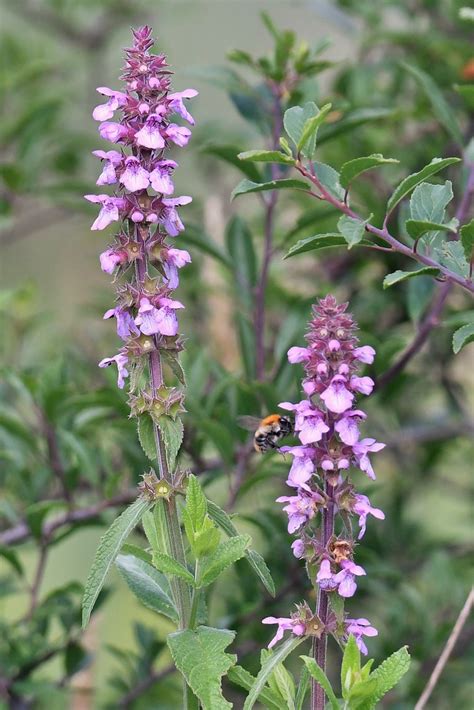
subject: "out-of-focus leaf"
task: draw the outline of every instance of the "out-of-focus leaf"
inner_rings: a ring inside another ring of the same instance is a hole
[[[274,151],[264,150],[251,150],[237,154],[240,161],[262,162],[279,163],[294,165],[295,159],[288,155],[279,151],[273,150]]]
[[[245,162],[252,159],[240,157],[245,155],[238,146],[232,145],[208,145],[203,148],[202,151],[207,154],[213,155],[230,164],[237,168],[241,172],[245,174],[250,180],[259,183],[263,177],[260,170],[251,162]],[[248,153],[260,153],[263,151],[248,151]]]
[[[340,120],[334,123],[322,127],[319,133],[318,142],[320,146],[324,143],[347,132],[352,130],[356,127],[372,121],[390,117],[394,115],[394,110],[390,108],[369,108],[364,108],[356,109],[346,115]]]
[[[460,228],[460,237],[466,260],[469,262],[471,262],[473,258],[474,248],[474,219],[468,223],[464,225]]]
[[[383,284],[383,288],[385,289],[395,284],[410,278],[412,278],[423,275],[430,275],[435,276],[439,274],[439,270],[434,267],[424,267],[417,270],[407,272],[399,270],[387,275],[384,279]]]
[[[307,183],[298,179],[289,178],[285,179],[274,180],[263,183],[256,183],[249,180],[242,180],[232,192],[231,195],[231,200],[232,200],[239,196],[244,194],[275,190],[288,189],[292,188],[300,190],[309,191],[310,187]]]
[[[458,354],[463,347],[469,343],[474,341],[474,323],[470,323],[472,324],[467,324],[456,330],[453,336],[453,350],[455,354]]]

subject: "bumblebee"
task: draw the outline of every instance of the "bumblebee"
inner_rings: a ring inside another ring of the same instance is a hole
[[[293,424],[289,417],[276,414],[272,414],[260,420],[252,417],[240,417],[239,422],[243,427],[250,430],[254,430],[254,449],[259,453],[264,453],[269,450],[278,448],[278,441],[293,432]]]

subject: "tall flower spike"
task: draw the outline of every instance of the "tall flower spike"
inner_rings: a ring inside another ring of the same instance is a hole
[[[101,86],[96,90],[107,100],[94,109],[93,118],[100,122],[99,135],[117,146],[112,150],[96,150],[93,154],[102,161],[102,171],[96,183],[101,186],[115,185],[115,194],[88,194],[86,200],[100,205],[100,211],[91,228],[100,231],[115,222],[120,223],[115,242],[100,255],[101,269],[107,273],[119,275],[130,273],[130,283],[119,287],[115,306],[107,311],[105,318],[115,317],[118,335],[125,343],[118,354],[99,363],[102,368],[116,363],[118,370],[118,387],[123,388],[130,370],[139,364],[139,360],[166,345],[168,355],[179,351],[177,310],[185,307],[169,296],[179,285],[179,270],[192,260],[189,253],[165,242],[168,236],[177,237],[184,227],[176,208],[191,202],[191,197],[169,197],[175,192],[171,174],[179,164],[165,156],[170,145],[186,146],[191,134],[189,128],[177,124],[171,119],[178,116],[193,125],[194,121],[184,102],[198,94],[193,88],[170,94],[171,74],[164,56],[152,54],[151,28],[143,27],[133,31],[134,45],[125,51],[125,63],[122,78],[126,86],[120,91]],[[148,277],[148,265],[151,261],[161,275],[158,279]]]
[[[288,532],[297,534],[292,546],[295,557],[306,560],[309,569],[316,568],[316,582],[318,589],[318,604],[316,615],[324,634],[337,634],[343,643],[352,632],[361,651],[368,653],[362,636],[375,636],[377,632],[366,619],[335,619],[340,612],[340,603],[334,605],[334,611],[330,612],[333,596],[348,598],[356,593],[358,579],[367,573],[354,560],[354,549],[356,544],[348,518],[352,514],[359,518],[359,540],[365,533],[368,515],[383,520],[383,511],[373,507],[366,495],[356,493],[348,472],[356,467],[372,479],[376,478],[368,455],[385,447],[371,438],[361,438],[360,428],[367,415],[355,406],[356,398],[372,393],[374,382],[369,376],[359,376],[360,365],[373,363],[375,351],[371,346],[357,346],[356,325],[345,304],[339,305],[334,297],[328,296],[315,305],[306,337],[307,347],[292,347],[288,352],[289,362],[302,364],[305,372],[302,387],[305,397],[298,403],[282,402],[279,407],[295,414],[295,432],[302,445],[281,448],[281,452],[292,454],[293,460],[287,483],[297,494],[278,497],[277,502],[285,503],[284,510],[288,515]],[[271,643],[276,643],[286,629],[295,632],[292,620],[280,619],[270,623],[279,623],[279,632]]]

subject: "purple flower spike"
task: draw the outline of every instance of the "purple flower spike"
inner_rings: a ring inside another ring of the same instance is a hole
[[[302,636],[305,632],[305,625],[299,620],[281,617],[279,618],[270,616],[261,620],[263,624],[278,624],[278,629],[275,635],[268,645],[269,650],[282,639],[286,630],[290,630],[295,636]]]
[[[105,358],[99,362],[99,367],[102,368],[108,367],[114,363],[117,365],[118,372],[117,383],[119,388],[122,390],[125,384],[125,379],[129,374],[126,368],[128,361],[128,357],[124,353],[120,353],[110,358]]]
[[[148,171],[143,168],[137,158],[130,156],[125,161],[125,169],[120,178],[120,182],[131,192],[141,191],[147,188],[150,182]]]

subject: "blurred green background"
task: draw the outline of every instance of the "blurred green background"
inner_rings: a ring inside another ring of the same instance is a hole
[[[240,265],[233,263],[228,234],[243,231],[251,270],[260,268],[263,211],[253,196],[230,205],[230,193],[242,175],[220,147],[232,145],[235,153],[265,144],[266,136],[253,109],[262,97],[261,80],[247,68],[231,64],[225,55],[236,47],[259,57],[271,51],[273,42],[259,15],[266,10],[277,27],[291,30],[330,63],[301,81],[301,96],[320,105],[332,100],[334,125],[343,127],[323,142],[321,160],[338,167],[347,159],[376,152],[401,160],[400,166],[360,182],[354,199],[378,217],[396,179],[425,165],[434,156],[458,155],[427,97],[400,63],[407,62],[429,73],[456,112],[467,143],[473,132],[472,93],[453,88],[472,84],[472,24],[459,18],[460,2],[437,0],[306,2],[245,0],[174,2],[106,0],[1,0],[2,94],[0,228],[2,362],[0,426],[0,528],[5,534],[27,521],[28,535],[12,545],[0,547],[1,619],[0,678],[17,677],[18,704],[9,707],[98,707],[177,708],[179,681],[171,675],[142,692],[134,703],[119,704],[140,681],[169,662],[162,643],[169,625],[138,605],[117,573],[110,576],[110,592],[83,640],[76,624],[81,589],[69,585],[84,582],[99,536],[114,513],[110,510],[53,537],[40,594],[42,614],[28,620],[29,585],[35,573],[39,545],[32,532],[69,506],[86,507],[131,490],[148,464],[137,444],[124,393],[117,392],[112,372],[96,369],[96,362],[117,348],[114,329],[100,319],[114,296],[109,280],[99,269],[98,256],[107,243],[107,234],[89,232],[94,212],[81,196],[94,190],[98,167],[90,152],[101,145],[90,110],[99,102],[96,85],[117,87],[122,48],[130,43],[129,27],[149,23],[175,72],[174,89],[196,87],[200,94],[192,109],[197,123],[190,146],[180,153],[175,192],[194,196],[183,218],[189,228],[179,240],[193,255],[193,265],[184,271],[178,297],[188,305],[180,324],[187,350],[183,359],[188,385],[184,463],[201,475],[210,497],[227,504],[247,436],[236,424],[238,414],[261,415],[298,396],[298,375],[284,361],[288,346],[300,345],[313,300],[329,292],[349,302],[361,329],[360,338],[379,349],[376,374],[383,373],[411,340],[436,286],[427,276],[383,292],[382,275],[408,265],[400,258],[330,250],[283,262],[281,256],[298,238],[333,229],[337,216],[303,196],[280,197],[275,237],[285,248],[274,257],[267,293],[267,380],[257,382],[252,364],[251,291],[242,294]],[[365,433],[389,444],[377,460],[377,484],[358,479],[359,488],[387,513],[385,523],[372,523],[357,555],[369,573],[349,606],[352,617],[368,616],[381,631],[369,649],[378,659],[407,643],[414,659],[409,675],[386,705],[397,710],[413,708],[467,595],[472,544],[472,434],[473,390],[472,345],[453,358],[450,341],[453,329],[467,320],[468,298],[456,290],[427,346],[405,371],[369,401]],[[257,649],[268,642],[268,630],[259,625],[262,615],[287,616],[293,602],[310,597],[302,567],[291,557],[284,516],[273,500],[283,492],[288,463],[274,455],[248,458],[233,505],[238,528],[250,533],[268,563],[281,594],[273,604],[239,564],[222,578],[209,603],[212,622],[237,629],[240,661],[253,672],[258,665]],[[440,710],[472,707],[472,626],[466,626],[429,706]],[[449,176],[458,202],[464,173],[455,169]],[[236,688],[226,690],[238,709],[244,703]],[[61,462],[55,467],[51,439]]]

